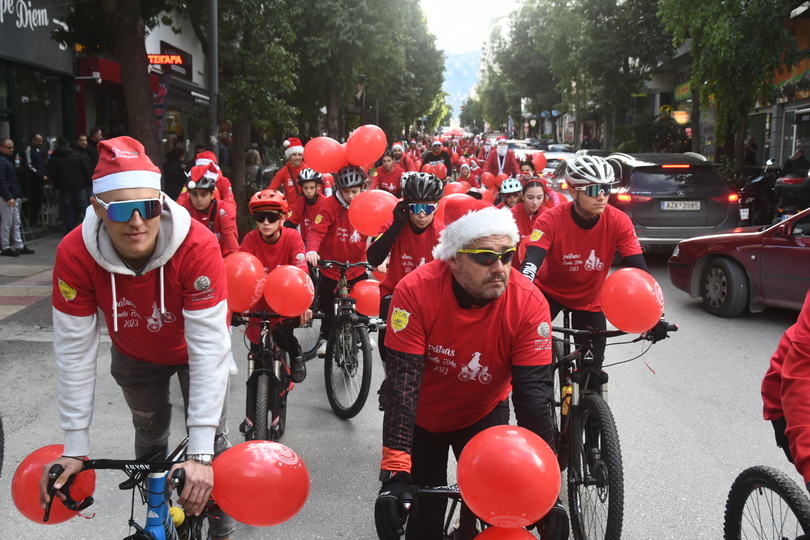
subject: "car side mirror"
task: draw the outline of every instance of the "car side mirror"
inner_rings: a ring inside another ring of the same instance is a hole
[[[770,166],[775,164],[775,161],[771,158],[767,160],[766,163],[767,166]]]
[[[777,232],[779,236],[788,237],[792,235],[792,228],[791,224],[787,223],[783,223],[778,226]]]

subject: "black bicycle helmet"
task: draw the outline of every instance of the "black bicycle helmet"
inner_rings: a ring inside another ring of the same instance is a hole
[[[437,201],[443,196],[443,185],[441,180],[433,174],[422,172],[409,172],[403,174],[401,179],[402,191],[402,196],[404,200],[415,202],[418,201]]]
[[[322,174],[310,168],[305,168],[299,173],[297,181],[299,185],[309,181],[313,181],[319,184],[323,184],[323,178]]]
[[[354,187],[363,186],[367,181],[367,176],[365,171],[361,167],[349,165],[343,168],[338,171],[335,177],[335,187],[339,190]]]

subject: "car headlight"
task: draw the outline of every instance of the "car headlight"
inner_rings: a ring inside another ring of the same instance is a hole
[[[676,246],[672,254],[672,257],[677,257],[679,254],[679,245],[676,245]]]

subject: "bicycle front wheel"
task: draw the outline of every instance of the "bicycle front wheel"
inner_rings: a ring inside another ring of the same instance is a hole
[[[281,381],[274,376],[269,381],[270,402],[269,415],[269,438],[271,441],[278,442],[285,431],[286,427],[287,398],[289,393],[290,385],[290,379],[285,369],[282,365],[282,376]],[[289,365],[287,354],[283,352],[285,365]]]
[[[348,319],[337,321],[327,347],[324,368],[326,391],[330,405],[337,416],[343,419],[351,418],[357,415],[364,405],[368,395],[371,381],[372,357],[367,328],[363,327],[356,327]]]
[[[315,357],[320,346],[323,340],[321,336],[321,320],[317,319],[313,319],[304,325],[294,330],[295,334],[300,346],[304,360],[309,360]]]
[[[794,539],[801,535],[810,533],[810,502],[802,489],[786,475],[777,469],[766,466],[755,466],[745,470],[735,480],[729,492],[725,511],[724,540],[761,539]]]
[[[266,373],[261,373],[257,375],[256,386],[256,395],[253,440],[269,440],[268,422],[269,400],[270,392],[269,375]]]
[[[580,402],[581,425],[572,432],[571,453],[568,475],[568,487],[569,505],[574,536],[578,540],[620,540],[623,515],[623,474],[619,438],[612,414],[607,404],[599,395],[585,395]]]

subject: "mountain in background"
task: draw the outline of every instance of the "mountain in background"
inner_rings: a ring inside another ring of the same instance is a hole
[[[481,52],[479,50],[447,56],[445,63],[445,80],[443,86],[443,90],[448,93],[447,103],[452,106],[452,115],[455,123],[457,123],[461,110],[461,106],[476,84],[478,77],[478,68]]]

